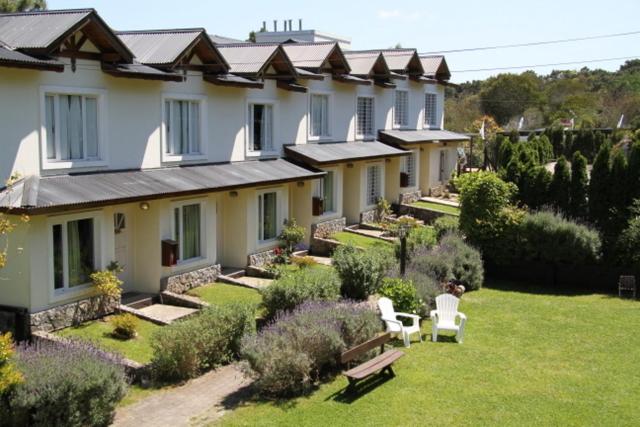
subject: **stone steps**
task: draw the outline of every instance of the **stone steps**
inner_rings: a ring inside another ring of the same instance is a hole
[[[141,309],[152,305],[158,302],[158,295],[148,293],[134,292],[127,292],[122,295],[120,304],[134,309]]]

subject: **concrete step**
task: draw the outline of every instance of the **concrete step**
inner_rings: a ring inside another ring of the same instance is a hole
[[[136,309],[141,309],[152,305],[158,302],[158,295],[154,294],[137,292],[127,292],[122,295],[121,300],[121,304],[128,307]]]
[[[246,275],[246,270],[242,268],[228,267],[223,267],[222,270],[221,274],[224,276],[231,278],[236,279],[243,277]]]

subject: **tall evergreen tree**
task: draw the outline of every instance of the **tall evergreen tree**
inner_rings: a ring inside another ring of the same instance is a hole
[[[561,156],[556,163],[552,180],[549,191],[552,203],[556,209],[567,215],[569,212],[571,174],[568,164],[564,156]]]
[[[612,207],[621,212],[627,210],[631,202],[631,197],[628,179],[628,164],[626,156],[622,150],[616,149],[613,153],[611,164],[611,197]]]
[[[588,185],[587,162],[586,157],[581,154],[580,151],[576,151],[573,155],[572,159],[569,214],[574,218],[579,219],[583,219],[587,217],[588,210],[587,197]]]
[[[628,166],[628,186],[630,193],[629,195],[630,199],[640,199],[640,139],[637,139],[631,146],[629,155]]]
[[[591,221],[601,227],[606,223],[611,205],[611,145],[605,142],[601,147],[595,159],[591,173],[591,179],[589,185],[589,217]]]
[[[574,137],[572,132],[567,132],[565,133],[564,146],[564,152],[566,157],[571,158],[573,154],[574,150]]]

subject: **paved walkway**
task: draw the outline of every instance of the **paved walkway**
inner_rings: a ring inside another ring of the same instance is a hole
[[[153,304],[153,305],[139,309],[140,312],[151,317],[162,320],[167,323],[171,323],[176,320],[190,315],[196,312],[197,310],[189,308],[163,304]]]
[[[228,365],[217,370],[210,372],[183,385],[166,391],[161,391],[136,403],[117,410],[113,427],[142,427],[146,426],[161,427],[175,427],[201,425],[210,423],[221,417],[225,411],[224,404],[226,399],[252,382],[245,378],[236,365]]]

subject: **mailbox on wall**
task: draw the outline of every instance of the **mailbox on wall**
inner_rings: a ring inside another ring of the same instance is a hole
[[[167,239],[162,241],[162,266],[170,267],[176,265],[178,260],[179,253],[178,252],[178,243],[174,240]]]

